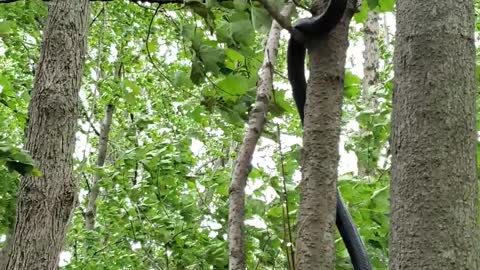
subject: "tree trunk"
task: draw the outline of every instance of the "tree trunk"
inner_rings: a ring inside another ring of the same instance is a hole
[[[367,20],[365,22],[363,30],[365,48],[363,54],[363,65],[364,77],[362,83],[362,97],[365,103],[369,104],[372,107],[376,105],[375,102],[376,101],[373,95],[371,88],[375,86],[378,82],[379,51],[378,41],[379,29],[379,14],[375,11],[369,11]]]
[[[474,6],[473,1],[439,0],[406,0],[397,2],[397,24],[396,45],[394,58],[395,76],[392,122],[392,146],[391,212],[390,269],[456,269],[479,269],[477,247],[477,190],[476,167],[475,86]]]
[[[107,156],[107,152],[109,137],[110,129],[112,122],[115,107],[112,103],[108,103],[105,107],[105,114],[104,119],[101,125],[99,139],[98,151],[96,165],[99,169],[103,167]],[[90,184],[90,188],[87,201],[87,206],[85,212],[85,226],[87,230],[95,230],[96,214],[97,206],[96,201],[99,195],[100,191],[100,184],[101,176],[97,171],[94,175],[92,180]],[[122,72],[123,65],[119,59],[117,63],[114,77],[115,81],[120,81],[122,78],[121,74]],[[100,67],[101,63],[99,61],[99,74],[103,74]]]
[[[296,270],[324,269],[334,269],[335,247],[336,190],[337,172],[339,156],[339,143],[341,112],[342,106],[346,52],[348,45],[348,27],[352,14],[352,1],[349,1],[346,13],[341,21],[326,38],[312,40],[308,46],[310,61],[310,77],[308,81],[304,131],[304,153],[302,165],[303,176],[300,185],[300,202],[296,248]],[[316,1],[318,5],[324,1]]]
[[[242,270],[246,269],[245,240],[244,224],[245,214],[245,189],[254,150],[263,129],[268,106],[271,98],[273,86],[273,68],[276,62],[280,37],[281,27],[276,21],[273,21],[266,45],[264,60],[260,72],[260,77],[257,86],[257,93],[256,102],[249,119],[248,130],[239,151],[233,174],[232,180],[229,190],[229,224],[228,233],[229,255],[229,270]],[[283,15],[289,15],[293,8],[292,2],[290,0],[282,12]]]
[[[26,147],[43,173],[43,177],[22,177],[21,179],[17,204],[16,223],[6,256],[6,269],[30,270],[39,269],[57,269],[59,256],[63,246],[67,227],[76,202],[76,183],[73,173],[73,153],[75,145],[78,94],[83,73],[89,10],[89,2],[85,0],[65,0],[49,2],[48,20],[44,35],[39,66],[35,79],[29,111],[29,120]]]
[[[379,25],[379,14],[375,11],[370,10],[368,13],[368,17],[364,24],[363,32],[364,36],[363,37],[365,48],[363,54],[363,67],[364,75],[362,83],[362,102],[368,109],[375,110],[378,104],[373,91],[378,83],[379,49],[378,43]],[[357,162],[358,176],[362,177],[372,175],[374,174],[374,170],[376,165],[373,157],[372,157],[374,149],[367,149],[368,153],[366,155],[359,152],[357,152]],[[368,131],[361,127],[360,134],[363,134]]]
[[[103,168],[107,154],[108,141],[110,128],[112,121],[113,115],[115,108],[114,104],[108,104],[106,107],[104,120],[101,125],[99,140],[98,153],[96,164],[97,168]],[[100,184],[99,182],[101,178],[99,173],[95,173],[92,181],[91,182],[91,187],[88,196],[88,201],[85,213],[85,224],[87,230],[94,230],[95,226],[96,215],[96,211],[97,207],[96,202],[98,196],[100,192]]]

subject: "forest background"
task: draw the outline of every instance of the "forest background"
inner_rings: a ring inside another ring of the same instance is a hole
[[[88,26],[88,47],[78,107],[79,115],[73,164],[73,177],[79,183],[78,200],[60,259],[61,269],[225,269],[228,264],[228,216],[229,188],[238,153],[245,135],[245,127],[256,98],[259,75],[265,55],[265,46],[272,22],[270,15],[260,3],[244,0],[228,1],[186,1],[182,3],[152,4],[133,1],[92,2]],[[392,109],[393,71],[393,46],[395,29],[394,0],[362,1],[350,24],[347,69],[345,74],[338,186],[366,245],[375,269],[388,269],[390,155],[388,142]],[[247,185],[245,210],[247,269],[287,269],[290,264],[299,201],[298,192],[302,129],[291,95],[286,75],[285,53],[287,32],[283,30],[274,72],[274,89],[265,127],[254,155]],[[4,246],[15,223],[15,211],[20,175],[43,175],[23,148],[28,121],[28,110],[46,22],[47,4],[36,0],[0,5],[0,163],[0,243]],[[336,237],[336,269],[351,269],[349,258],[341,239]],[[312,3],[300,1],[298,11],[303,18],[310,15],[302,8]],[[282,1],[273,1],[277,10],[284,8]],[[292,21],[299,15],[294,11]]]

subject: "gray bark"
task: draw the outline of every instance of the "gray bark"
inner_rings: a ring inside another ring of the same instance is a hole
[[[73,173],[73,156],[77,116],[77,101],[83,72],[89,11],[89,4],[87,0],[64,0],[49,3],[48,18],[40,59],[32,93],[32,98],[29,108],[29,120],[26,147],[43,173],[43,177],[22,177],[20,182],[15,225],[5,260],[5,269],[31,270],[57,269],[59,256],[63,246],[67,227],[76,202],[76,183]]]
[[[245,212],[245,191],[246,183],[250,169],[252,157],[266,121],[267,109],[271,99],[273,87],[273,68],[276,62],[279,44],[281,27],[276,21],[273,21],[266,45],[264,60],[260,72],[259,82],[257,84],[257,93],[256,102],[250,116],[247,132],[239,151],[232,178],[229,191],[229,225],[228,232],[229,254],[229,270],[242,270],[246,269],[245,242],[245,230],[244,226]],[[292,10],[292,4],[289,0],[289,2],[282,12],[283,15],[290,14]]]
[[[98,153],[97,157],[96,166],[99,168],[103,167],[106,159],[109,137],[110,129],[115,108],[114,104],[108,104],[105,108],[105,114],[104,119],[101,125],[99,138]],[[96,172],[90,184],[90,188],[88,196],[88,200],[86,209],[85,214],[85,225],[88,230],[94,230],[95,226],[96,209],[97,209],[96,203],[100,190],[100,175]],[[121,80],[122,63],[118,62],[114,76],[115,80]],[[99,60],[99,69],[101,64]],[[99,73],[102,74],[101,69]]]
[[[477,218],[478,214],[477,198],[475,107],[475,86],[474,6],[473,1],[439,0],[406,0],[397,2],[397,20],[396,45],[394,58],[395,72],[392,124],[391,233],[390,246],[390,270],[427,269],[479,269],[478,258]]]
[[[378,82],[379,51],[378,41],[379,31],[379,16],[377,12],[370,10],[368,13],[368,17],[364,25],[363,32],[364,36],[363,37],[365,48],[363,52],[363,67],[364,75],[362,83],[362,100],[366,107],[375,110],[378,104],[373,91]],[[371,175],[376,164],[372,164],[373,161],[370,155],[365,159],[358,159],[357,165],[358,171],[358,175],[361,177]],[[366,130],[360,130],[360,134],[366,132]],[[375,151],[370,149],[367,151]]]
[[[305,111],[304,140],[304,153],[302,165],[302,180],[300,184],[300,201],[296,247],[296,270],[325,269],[334,269],[335,249],[336,186],[339,155],[339,140],[341,120],[346,52],[348,45],[348,27],[352,14],[353,1],[350,1],[343,19],[331,33],[326,38],[313,40],[308,45],[310,61],[310,76],[307,89],[307,99]],[[321,5],[323,1],[316,1],[317,6]]]
[[[110,128],[112,121],[115,106],[109,103],[106,107],[105,117],[103,121],[101,126],[96,166],[99,168],[103,167],[105,162],[107,151],[108,141]],[[91,183],[91,188],[88,195],[88,200],[87,207],[85,213],[85,222],[87,230],[93,230],[95,227],[96,205],[96,200],[99,194],[100,188],[99,182],[100,180],[100,175],[96,172]]]
[[[368,17],[364,25],[363,32],[364,36],[363,37],[364,41],[365,49],[363,53],[363,58],[364,62],[363,65],[364,77],[362,82],[362,86],[363,90],[362,96],[365,101],[373,106],[373,94],[370,89],[377,84],[378,80],[379,52],[378,40],[379,30],[379,16],[377,12],[373,11],[368,11]]]

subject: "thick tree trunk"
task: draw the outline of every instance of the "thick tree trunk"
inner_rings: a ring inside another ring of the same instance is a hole
[[[475,81],[474,10],[473,1],[439,0],[405,0],[397,2],[397,27],[395,55],[395,80],[392,121],[392,154],[390,270],[426,269],[479,269],[477,247],[477,198],[475,108]]]
[[[305,113],[304,138],[304,152],[302,168],[303,176],[300,186],[300,206],[298,220],[298,228],[296,246],[296,270],[325,269],[334,269],[335,247],[336,190],[337,172],[339,157],[339,141],[343,93],[346,52],[348,45],[348,27],[352,14],[352,4],[350,0],[345,17],[326,38],[313,40],[308,45],[310,61],[310,77],[308,83]]]
[[[76,183],[73,173],[73,154],[75,143],[78,92],[80,88],[83,71],[89,10],[88,0],[64,0],[49,2],[48,20],[44,35],[39,66],[35,79],[29,111],[29,123],[26,147],[43,173],[43,177],[22,177],[19,192],[17,204],[16,223],[6,256],[6,269],[31,270],[57,269],[59,256],[63,246],[67,227],[76,201]]]

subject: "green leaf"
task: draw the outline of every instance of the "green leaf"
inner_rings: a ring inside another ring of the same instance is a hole
[[[362,3],[360,7],[359,8],[358,13],[357,11],[354,15],[354,18],[357,23],[364,23],[366,20],[368,16],[368,10],[369,10],[367,1],[362,1]]]
[[[361,82],[362,82],[361,78],[360,78],[349,71],[347,73],[346,71],[344,82],[345,80],[344,87],[344,91],[346,98],[352,99],[356,99],[360,97],[361,91]]]
[[[379,0],[368,0],[367,2],[368,4],[368,6],[371,10],[372,9],[376,8],[379,3]]]
[[[385,12],[389,12],[394,11],[395,1],[396,0],[377,0],[378,2],[378,6],[380,7],[380,11]]]
[[[135,83],[127,79],[124,79],[123,82],[127,88],[131,89],[133,94],[136,95],[141,95],[141,88]]]
[[[192,80],[191,80],[186,72],[179,70],[174,73],[173,82],[173,83],[176,87],[180,87],[189,88],[193,86],[192,84]]]
[[[248,8],[249,6],[249,4],[247,0],[233,0],[233,4],[235,8],[235,9],[243,11],[244,10]]]
[[[202,114],[205,113],[203,106],[198,106],[190,113],[190,117],[192,117],[192,119],[199,123],[203,123],[203,119]]]
[[[240,75],[230,75],[218,83],[218,86],[229,94],[225,95],[226,98],[233,96],[231,95],[240,96],[246,93],[248,89],[248,80],[244,77]]]
[[[202,45],[198,53],[201,60],[204,65],[205,69],[205,71],[210,72],[208,71],[218,74],[219,70],[219,65],[223,64],[225,60],[225,55],[224,50],[220,48],[216,48],[206,45]]]
[[[204,81],[205,75],[205,74],[202,63],[200,61],[196,56],[192,61],[191,71],[190,78],[193,83],[198,85],[199,84]]]
[[[232,36],[236,42],[246,46],[253,43],[254,42],[254,38],[255,36],[253,27],[251,22],[249,18],[243,13],[236,13],[232,18],[231,26]]]
[[[0,36],[10,34],[12,32],[12,28],[15,26],[15,22],[11,21],[0,21]]]

